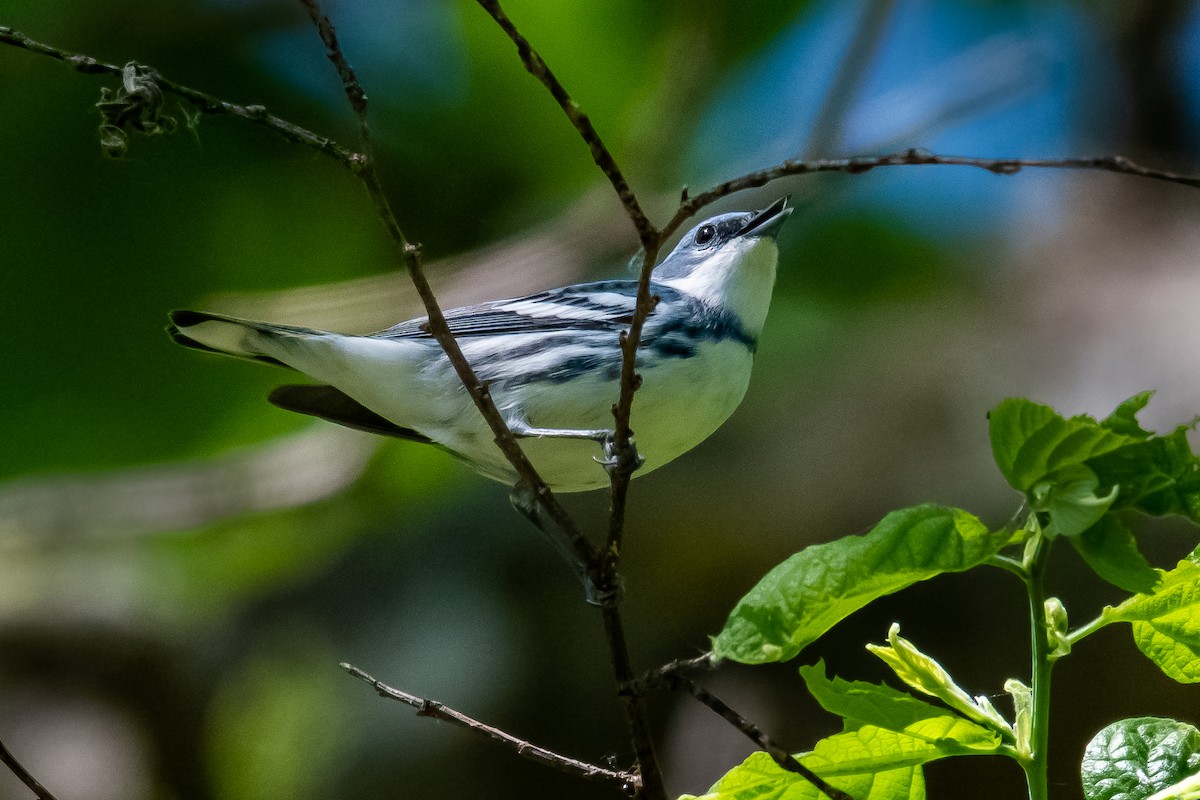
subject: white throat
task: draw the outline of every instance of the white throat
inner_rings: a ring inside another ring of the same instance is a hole
[[[725,309],[737,315],[748,333],[755,336],[761,333],[768,311],[776,275],[778,248],[773,238],[769,237],[737,238],[707,258],[686,276],[658,281],[701,300],[707,305]]]

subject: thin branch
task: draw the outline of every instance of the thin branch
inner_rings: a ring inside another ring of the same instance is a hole
[[[650,278],[664,235],[648,219],[615,160],[590,121],[545,62],[507,16],[497,0],[478,0],[480,6],[488,12],[514,44],[527,71],[546,87],[589,148],[594,161],[611,183],[637,231],[644,253],[638,284],[637,299],[629,329],[622,334],[619,341],[623,356],[618,403],[613,406],[614,428],[612,463],[609,469],[611,484],[609,530],[605,546],[596,563],[596,587],[610,599],[600,607],[613,670],[639,768],[644,796],[657,800],[666,798],[666,788],[654,748],[652,733],[643,697],[625,690],[635,680],[620,612],[620,578],[618,572],[622,547],[628,485],[633,471],[640,460],[631,437],[630,416],[634,394],[642,382],[636,371],[636,356],[643,327],[656,302],[650,291]]]
[[[367,117],[367,96],[339,45],[334,27],[316,0],[300,0],[308,12],[326,48],[326,55],[334,65],[342,82],[345,93],[357,119],[363,151],[359,173],[389,234],[396,245],[428,316],[429,331],[442,348],[473,401],[494,434],[496,443],[524,482],[532,487],[538,502],[567,539],[567,545],[593,573],[599,563],[599,555],[546,485],[524,453],[493,401],[487,386],[478,378],[455,339],[423,270],[420,247],[410,243],[400,227],[391,207],[376,168],[371,135]]]
[[[778,165],[746,174],[718,184],[705,191],[685,199],[663,231],[664,236],[669,236],[698,211],[719,199],[746,189],[760,187],[782,177],[833,172],[860,174],[879,168],[906,166],[962,166],[982,169],[998,175],[1013,175],[1026,168],[1096,170],[1174,183],[1200,189],[1200,178],[1142,166],[1120,155],[1083,158],[1049,159],[985,158],[934,154],[918,147],[901,152],[879,156],[863,156],[837,159],[787,160]]]
[[[507,16],[497,0],[478,0],[479,5],[489,13],[515,45],[526,70],[546,87],[588,146],[594,161],[611,183],[637,231],[644,247],[648,249],[660,241],[659,233],[642,210],[635,195],[610,152],[600,138],[587,114],[583,112],[545,62]]]
[[[4,764],[41,800],[56,800],[55,796],[48,790],[21,765],[1,741],[0,743],[0,761]]]
[[[692,673],[711,670],[715,668],[714,654],[710,651],[695,657],[686,659],[678,659],[644,673],[628,686],[628,691],[644,695],[657,688],[664,685],[670,686],[671,681],[677,676],[686,676]]]
[[[667,677],[668,683],[674,688],[686,691],[729,723],[766,752],[781,768],[799,775],[833,800],[854,800],[849,794],[830,785],[798,760],[786,750],[777,745],[756,726],[725,703],[692,680],[677,673]]]
[[[513,749],[519,756],[543,763],[584,778],[618,786],[629,796],[634,796],[638,789],[639,779],[636,773],[616,771],[566,756],[529,742],[464,714],[435,701],[423,698],[401,691],[381,682],[353,665],[342,663],[341,667],[351,675],[372,686],[380,696],[404,703],[416,709],[418,716],[435,718],[458,725]]]
[[[623,690],[635,680],[618,602],[601,606],[602,620],[615,679],[618,687],[618,695],[623,707],[640,779],[640,790],[637,797],[649,800],[666,800],[667,796],[664,779],[654,746],[653,734],[643,697]]]
[[[645,321],[656,304],[650,292],[650,276],[665,236],[649,220],[612,155],[599,136],[586,113],[582,111],[543,59],[505,13],[497,0],[478,0],[479,5],[488,12],[515,45],[526,70],[545,86],[588,146],[593,159],[611,183],[637,231],[644,253],[643,264],[639,274],[637,301],[629,329],[619,338],[623,356],[618,402],[614,405],[614,468],[610,469],[611,487],[609,529],[600,572],[604,579],[600,589],[616,589],[618,581],[617,574],[622,548],[628,484],[639,458],[631,437],[630,419],[633,397],[642,382],[636,371],[636,355]]]
[[[361,156],[322,136],[272,114],[262,105],[241,105],[228,102],[209,94],[176,83],[154,72],[155,83],[163,90],[184,100],[204,114],[235,116],[267,128],[294,143],[310,147],[337,160],[353,171],[357,171],[361,161]],[[124,67],[100,61],[88,55],[70,52],[33,40],[10,28],[0,26],[0,45],[9,45],[61,61],[83,74],[123,75]]]

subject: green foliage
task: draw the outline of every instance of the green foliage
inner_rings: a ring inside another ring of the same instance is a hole
[[[1191,725],[1164,718],[1144,717],[1118,721],[1102,729],[1088,744],[1081,766],[1085,800],[1142,800],[1149,797],[1159,800],[1200,796],[1200,730]]]
[[[973,697],[957,685],[949,670],[890,627],[887,645],[867,645],[909,688],[940,701],[938,706],[885,685],[827,677],[823,663],[799,668],[802,680],[823,709],[842,718],[845,731],[823,740],[800,760],[834,785],[858,797],[924,797],[921,765],[941,757],[994,754],[1014,759],[1025,770],[1031,800],[1046,799],[1051,667],[1093,632],[1113,622],[1131,622],[1135,644],[1169,676],[1183,683],[1200,682],[1200,547],[1168,573],[1154,569],[1138,549],[1135,534],[1116,513],[1177,514],[1197,522],[1199,462],[1186,442],[1186,425],[1162,437],[1143,430],[1135,418],[1152,396],[1148,391],[1125,401],[1102,423],[1084,415],[1066,419],[1051,408],[1021,399],[1005,400],[990,413],[991,444],[999,471],[1025,498],[1029,514],[1018,532],[1009,527],[993,531],[966,511],[928,504],[891,513],[867,534],[807,547],[772,570],[738,602],[714,643],[714,655],[751,664],[788,660],[847,616],[869,602],[945,572],[967,570],[988,563],[1019,575],[1029,597],[1033,649],[1029,684],[1012,677],[1003,683],[1016,711],[1011,723],[983,696]],[[1083,766],[1088,800],[1200,798],[1200,732],[1186,723],[1148,718],[1115,723],[1094,738]],[[1045,590],[1046,563],[1053,541],[1064,536],[1095,574],[1133,596],[1072,631],[1065,604]],[[817,797],[815,789],[758,753],[723,777],[704,798],[711,800]]]
[[[1080,534],[1070,539],[1072,545],[1088,565],[1102,578],[1123,590],[1135,593],[1148,593],[1153,591],[1159,580],[1158,574],[1140,552],[1132,532],[1114,515],[1106,515]]]
[[[935,505],[924,505],[891,513],[868,533],[806,548],[769,572],[735,607],[720,634],[714,640],[714,654],[750,665],[789,660],[838,622],[871,601],[942,573],[966,570],[987,560],[1011,538],[1008,531],[990,531],[977,518],[961,510]]]
[[[1135,416],[1148,402],[1153,393],[1143,392],[1124,402],[1102,423],[1084,415],[1065,419],[1049,407],[1018,398],[1006,400],[990,413],[991,443],[997,464],[1010,485],[1025,493],[1033,509],[1047,512],[1060,535],[1075,536],[1109,509],[1133,508],[1153,515],[1178,514],[1200,522],[1200,467],[1185,437],[1190,426],[1180,426],[1167,436],[1155,436],[1141,429]]]
[[[999,714],[986,697],[972,698],[954,682],[949,673],[941,664],[918,649],[910,642],[899,635],[899,625],[893,623],[888,636],[888,646],[867,645],[867,649],[883,660],[903,682],[913,689],[940,700],[960,715],[981,725],[1010,740],[1014,737],[1012,728]]]
[[[1170,677],[1182,683],[1200,683],[1200,554],[1193,552],[1189,558],[1179,562],[1176,568],[1162,574],[1162,580],[1153,593],[1136,595],[1115,608],[1106,608],[1101,618],[1107,622],[1132,622],[1133,636],[1138,648]]]
[[[823,663],[808,667],[801,667],[800,674],[812,695],[825,710],[844,718],[849,728],[858,730],[865,726],[888,731],[911,739],[902,750],[907,763],[917,764],[952,755],[995,754],[1001,750],[1002,732],[965,718],[952,711],[929,704],[885,685],[826,678]]]
[[[903,738],[867,729],[834,735],[820,741],[812,753],[798,757],[801,763],[827,777],[830,784],[859,800],[920,800],[925,797],[924,777],[920,767],[911,765],[887,766],[903,748]],[[800,775],[778,766],[766,753],[752,753],[745,761],[721,778],[708,792],[701,796],[683,795],[680,800],[826,800],[826,796]]]

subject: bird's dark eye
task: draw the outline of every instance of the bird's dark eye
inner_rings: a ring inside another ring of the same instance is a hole
[[[703,225],[697,230],[694,240],[696,244],[705,245],[712,241],[716,234],[716,228],[712,225]]]

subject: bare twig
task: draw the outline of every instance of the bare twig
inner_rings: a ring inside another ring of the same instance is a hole
[[[686,691],[706,706],[715,712],[765,751],[782,768],[801,776],[833,800],[854,800],[849,794],[830,785],[788,752],[776,744],[756,726],[725,703],[692,680],[677,673],[666,676],[667,683],[674,688]]]
[[[341,667],[353,676],[372,686],[380,696],[404,703],[416,709],[418,716],[431,717],[455,724],[512,748],[518,755],[588,779],[615,785],[631,796],[636,794],[639,778],[636,773],[616,771],[566,756],[529,742],[464,714],[435,701],[418,697],[385,684],[353,665],[342,663]]]
[[[711,670],[716,666],[712,652],[710,651],[692,658],[675,660],[657,668],[645,672],[630,685],[627,690],[644,695],[661,686],[668,685],[673,678],[678,675],[686,676],[692,673]]]
[[[420,247],[408,241],[392,210],[377,171],[367,113],[367,96],[339,45],[334,27],[316,0],[300,0],[316,26],[326,49],[326,55],[335,66],[350,104],[357,118],[363,150],[362,162],[358,171],[390,236],[396,245],[428,316],[429,330],[446,354],[449,361],[492,431],[498,446],[524,481],[532,487],[538,502],[566,538],[567,545],[592,572],[599,563],[598,553],[554,496],[526,456],[492,400],[487,386],[477,377],[454,337],[423,270]]]
[[[516,46],[526,70],[546,87],[589,148],[593,159],[612,184],[638,234],[644,253],[643,264],[639,274],[637,300],[630,326],[620,339],[623,358],[618,401],[614,406],[614,446],[617,464],[630,465],[637,462],[637,452],[631,441],[630,417],[633,397],[642,382],[636,372],[636,354],[645,320],[653,310],[654,300],[650,292],[650,276],[665,236],[647,217],[619,167],[587,116],[573,99],[542,58],[505,13],[497,0],[478,0],[479,5],[487,11]],[[630,469],[612,469],[609,531],[600,572],[606,579],[601,588],[615,588],[622,544]]]
[[[541,57],[506,15],[497,0],[478,0],[481,7],[488,12],[515,45],[526,69],[546,87],[587,145],[595,162],[611,183],[631,220],[642,244],[644,256],[639,276],[637,299],[629,329],[622,334],[619,341],[623,357],[618,401],[613,407],[615,468],[610,468],[611,490],[609,529],[606,544],[596,563],[597,587],[612,599],[600,607],[611,660],[640,772],[644,796],[656,800],[667,797],[665,786],[654,748],[649,721],[642,696],[625,690],[635,680],[619,607],[620,591],[619,564],[622,547],[628,485],[638,456],[632,440],[630,417],[633,398],[642,381],[636,372],[636,355],[645,321],[656,305],[650,291],[650,276],[665,236],[649,220],[613,157],[590,121]]]
[[[239,105],[182,85],[170,80],[155,72],[154,80],[161,89],[184,100],[204,114],[235,116],[272,130],[292,142],[309,147],[334,158],[353,171],[358,169],[360,156],[331,140],[272,114],[263,105]],[[90,56],[67,51],[35,41],[10,28],[0,26],[0,44],[17,47],[64,62],[80,73],[122,76],[124,67],[100,61]]]
[[[918,148],[880,156],[864,156],[835,159],[789,160],[775,166],[749,173],[718,184],[707,190],[684,199],[672,219],[662,230],[667,237],[700,210],[719,199],[746,189],[760,187],[782,177],[833,172],[860,174],[879,168],[906,166],[963,166],[981,169],[1000,175],[1013,175],[1026,168],[1096,170],[1174,183],[1200,189],[1200,178],[1142,166],[1123,156],[1052,159],[988,158],[935,154]]]
[[[0,743],[0,761],[4,764],[41,800],[56,800],[55,796],[48,790],[21,765],[1,741]]]

